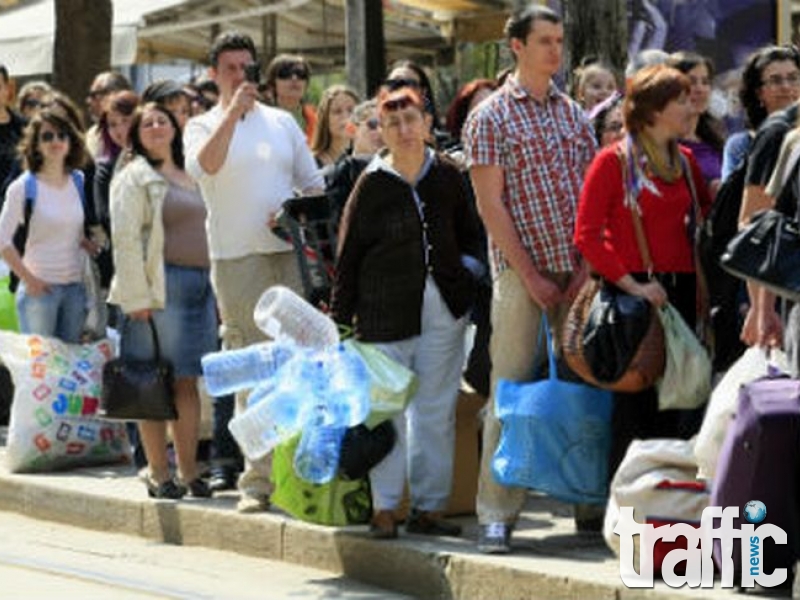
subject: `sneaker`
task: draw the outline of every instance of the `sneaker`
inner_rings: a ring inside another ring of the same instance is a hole
[[[461,535],[462,530],[461,526],[444,520],[442,513],[431,511],[420,511],[416,509],[412,509],[406,524],[406,531],[410,533],[439,536],[457,537]]]
[[[242,514],[248,514],[262,512],[267,512],[270,508],[270,501],[269,496],[251,496],[242,494],[237,504],[237,511]]]
[[[494,522],[488,524],[479,526],[478,542],[477,547],[478,551],[485,554],[506,554],[511,551],[510,542],[512,530],[512,526],[506,523],[500,522]]]

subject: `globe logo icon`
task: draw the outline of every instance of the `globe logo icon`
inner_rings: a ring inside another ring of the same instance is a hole
[[[766,507],[764,503],[758,500],[752,500],[747,502],[743,509],[744,517],[749,523],[756,524],[760,523],[766,518]]]

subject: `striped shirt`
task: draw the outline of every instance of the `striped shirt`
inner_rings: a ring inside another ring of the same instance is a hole
[[[596,143],[591,127],[581,108],[551,84],[544,101],[537,101],[511,76],[506,83],[471,114],[464,128],[463,141],[468,166],[498,166],[503,168],[505,184],[501,198],[514,223],[521,242],[528,251],[536,270],[554,272],[571,272],[578,267],[579,255],[573,243],[576,210],[584,173],[595,153]],[[496,274],[508,266],[497,245],[492,242],[492,264]]]

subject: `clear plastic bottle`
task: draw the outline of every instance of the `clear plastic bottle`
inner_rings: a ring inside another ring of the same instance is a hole
[[[282,286],[271,286],[260,298],[254,311],[254,318],[257,326],[274,340],[288,339],[299,345],[321,349],[338,343],[339,339],[338,329],[334,321],[314,307],[290,289]]]
[[[305,424],[294,458],[293,465],[298,476],[312,483],[323,484],[333,480],[338,470],[341,445],[346,429],[344,426],[325,424],[325,418],[322,414],[319,417]]]
[[[293,436],[300,426],[300,415],[302,411],[304,396],[294,390],[281,389],[268,384],[254,389],[248,401],[248,408],[230,421],[228,427],[248,459],[256,460],[266,455],[277,445]]]
[[[228,350],[207,354],[201,359],[206,388],[211,396],[220,396],[244,389],[253,388],[273,378],[278,370],[292,358],[294,350],[290,344],[279,342],[266,342],[235,350]]]
[[[326,369],[326,381],[327,387],[326,398],[331,405],[331,409],[334,413],[333,418],[333,423],[350,427],[357,425],[365,421],[371,409],[370,400],[370,381],[367,368],[363,360],[359,355],[342,344],[338,344],[333,348],[329,348],[324,355],[324,361]]]

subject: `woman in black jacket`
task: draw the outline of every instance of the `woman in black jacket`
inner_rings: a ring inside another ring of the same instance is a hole
[[[374,158],[360,178],[345,207],[340,230],[338,259],[332,301],[333,316],[341,323],[354,327],[358,339],[371,343],[418,374],[419,388],[405,411],[393,420],[398,436],[394,450],[370,473],[375,511],[371,527],[374,538],[392,538],[398,535],[394,512],[399,506],[408,477],[412,511],[406,525],[407,532],[437,535],[460,535],[460,527],[441,519],[451,488],[454,445],[455,406],[463,362],[464,332],[475,289],[475,281],[480,272],[477,218],[469,205],[467,189],[457,165],[425,145],[431,123],[421,95],[413,86],[383,90],[379,96],[379,119],[386,149]]]

